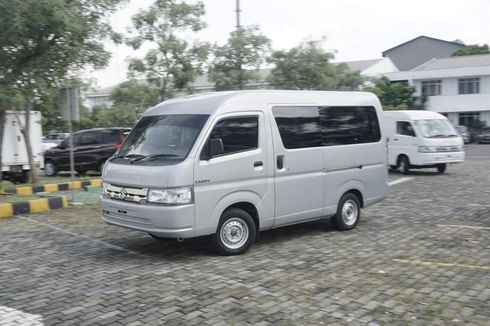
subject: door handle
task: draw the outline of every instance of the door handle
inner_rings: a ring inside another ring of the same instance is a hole
[[[393,141],[397,141],[399,140],[395,138],[394,140],[393,138]]]
[[[284,167],[284,155],[280,155],[278,156],[277,157],[277,168],[278,170],[282,170]]]
[[[263,166],[263,162],[261,161],[255,161],[254,164],[255,169],[257,167],[262,167]]]

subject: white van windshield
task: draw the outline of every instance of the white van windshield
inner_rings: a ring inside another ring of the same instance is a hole
[[[181,161],[185,159],[190,151],[209,116],[207,115],[164,115],[160,116],[147,116],[142,118],[127,137],[116,154],[111,159],[111,161],[117,160],[120,163],[128,163],[133,164],[166,160],[177,161]]]
[[[423,137],[428,138],[437,138],[452,137],[456,137],[457,135],[454,129],[448,120],[444,119],[428,119],[426,120],[415,120],[415,124],[418,130]]]

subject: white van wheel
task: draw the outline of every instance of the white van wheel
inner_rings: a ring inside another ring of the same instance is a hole
[[[336,215],[331,218],[331,222],[340,230],[349,230],[355,228],[360,218],[361,213],[360,206],[360,202],[358,197],[352,193],[348,193],[343,196],[339,202]]]
[[[232,208],[233,209],[226,210],[221,217],[217,230],[212,239],[216,249],[220,254],[227,255],[235,255],[245,253],[255,240],[256,232],[255,224],[251,216],[246,212],[240,209]]]
[[[403,156],[400,156],[398,163],[398,169],[400,173],[404,174],[408,174],[409,172],[410,164],[408,159],[406,156],[402,155]]]

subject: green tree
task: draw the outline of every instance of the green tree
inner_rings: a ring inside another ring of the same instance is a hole
[[[451,56],[462,56],[473,55],[486,54],[490,54],[490,50],[488,45],[487,44],[481,45],[476,44],[472,45],[468,45],[462,48],[458,49],[451,54]]]
[[[143,59],[132,59],[129,64],[129,73],[130,77],[142,75],[150,82],[157,86],[160,92],[160,100],[163,101],[167,98],[174,96],[175,92],[185,90],[192,92],[192,81],[202,72],[202,68],[208,56],[209,46],[205,43],[196,42],[191,44],[182,37],[179,37],[179,33],[188,31],[197,32],[206,26],[201,19],[205,12],[203,3],[199,1],[195,4],[188,4],[183,1],[171,0],[157,0],[149,9],[141,11],[132,18],[134,30],[137,35],[127,39],[126,43],[136,49],[140,48],[145,43],[151,44],[152,48],[146,54]]]
[[[426,101],[425,97],[419,97],[415,96],[415,87],[409,85],[405,82],[392,82],[386,77],[381,77],[375,81],[374,85],[372,86],[365,87],[364,90],[376,94],[380,100],[384,110],[393,110],[416,109],[424,109],[425,101]]]
[[[42,102],[44,95],[48,89],[61,84],[68,71],[75,71],[89,64],[96,68],[102,67],[108,62],[109,54],[103,47],[101,40],[110,35],[111,31],[106,19],[107,15],[114,11],[121,0],[0,0],[0,111],[16,108],[20,110],[25,109],[26,119],[34,104]],[[33,166],[29,135],[27,123],[24,133],[31,166]],[[0,113],[0,129],[3,129],[4,121]],[[1,153],[2,139],[0,139],[0,154]],[[0,138],[4,130],[0,130]],[[33,173],[31,179],[35,182]]]
[[[274,51],[268,62],[275,64],[268,79],[272,88],[280,89],[303,90],[358,90],[362,84],[363,80],[358,71],[352,73],[345,64],[334,64],[330,62],[334,58],[333,54],[324,50],[321,45],[322,41],[308,41],[287,51]]]
[[[139,108],[142,105],[144,109],[155,105],[159,103],[159,90],[155,86],[144,81],[140,81],[132,79],[120,84],[111,92],[109,98],[113,102],[113,106],[128,105]]]
[[[213,50],[214,58],[208,70],[208,78],[215,83],[215,89],[219,91],[228,90],[244,89],[251,83],[256,82],[260,80],[259,69],[264,62],[270,48],[270,40],[265,36],[261,34],[257,26],[252,26],[248,27],[240,27],[231,33],[230,37],[224,46],[219,46],[215,45]]]

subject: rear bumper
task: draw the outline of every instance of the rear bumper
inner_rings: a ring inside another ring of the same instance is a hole
[[[417,160],[409,162],[411,165],[420,166],[432,166],[437,164],[452,163],[459,163],[464,161],[465,157],[465,151],[459,152],[452,152],[430,153],[419,153],[417,159]]]
[[[160,237],[177,238],[189,238],[195,236],[194,223],[194,205],[174,206],[150,205],[143,205],[105,198],[101,197],[102,218],[106,223],[146,232]]]

